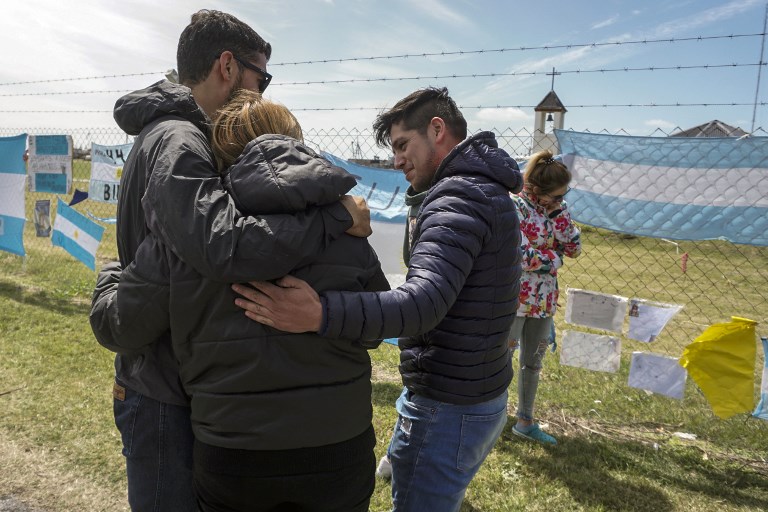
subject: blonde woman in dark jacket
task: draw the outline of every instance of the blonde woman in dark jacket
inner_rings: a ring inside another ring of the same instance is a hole
[[[100,273],[94,297],[90,322],[100,343],[114,351],[139,351],[147,341],[170,331],[182,383],[191,400],[193,430],[195,435],[194,476],[199,510],[273,510],[285,505],[308,511],[366,511],[374,486],[374,433],[371,424],[371,367],[367,349],[378,344],[325,339],[316,334],[289,334],[249,321],[234,304],[235,296],[228,283],[203,277],[151,235],[138,249],[135,261],[121,273],[117,267]],[[252,92],[240,91],[218,114],[212,132],[212,148],[223,172],[223,184],[241,211],[293,215],[312,206],[336,202],[356,184],[353,176],[331,164],[302,143],[301,127],[289,110]],[[292,273],[321,290],[373,291],[389,289],[376,255],[366,239],[345,235],[328,243],[326,251],[307,257]]]

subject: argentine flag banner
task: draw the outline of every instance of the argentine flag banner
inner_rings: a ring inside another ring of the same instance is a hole
[[[25,223],[25,196],[26,168],[24,158],[27,140],[27,133],[11,137],[0,137],[0,250],[24,256],[23,236]]]
[[[392,169],[385,169],[363,166],[340,158],[328,153],[321,154],[333,164],[346,170],[356,178],[358,184],[350,191],[351,195],[361,196],[365,198],[370,210],[372,221],[398,223],[404,226],[406,220],[407,210],[404,199],[405,192],[409,185],[401,171]]]
[[[346,170],[357,178],[357,185],[348,193],[366,199],[370,211],[373,234],[368,238],[377,254],[391,286],[395,287],[404,282],[406,271],[402,255],[406,220],[408,208],[405,203],[405,192],[409,186],[402,171],[363,166],[324,152],[321,154],[333,164]]]
[[[405,203],[405,193],[409,185],[401,171],[392,169],[384,169],[365,166],[342,159],[326,152],[322,152],[323,156],[333,164],[342,168],[356,177],[357,184],[348,194],[364,197],[369,207],[373,233],[368,239],[376,252],[386,277],[391,287],[395,288],[405,282],[406,268],[403,259],[403,245],[408,208]],[[389,344],[397,346],[398,342],[396,338],[382,340]]]
[[[57,203],[57,214],[54,222],[52,238],[52,245],[61,247],[92,270],[95,270],[95,255],[105,229],[81,214],[58,198]]]
[[[640,236],[686,240],[722,239],[741,244],[768,246],[768,137],[728,138],[639,137],[583,133],[555,129],[563,161],[574,174],[567,200],[573,219],[585,224]]]

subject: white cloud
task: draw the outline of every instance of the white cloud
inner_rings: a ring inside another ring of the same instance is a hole
[[[440,0],[421,0],[417,2],[409,2],[408,5],[419,9],[426,14],[438,20],[458,25],[475,25],[468,19],[447,6]]]
[[[517,129],[527,126],[532,125],[533,115],[525,112],[518,108],[510,107],[508,108],[486,108],[480,109],[475,113],[468,109],[464,109],[464,114],[467,118],[470,127],[487,129],[494,128],[500,129],[510,127]]]
[[[763,3],[763,0],[734,0],[724,5],[701,11],[695,12],[691,16],[668,22],[662,24],[657,27],[656,33],[661,36],[672,34],[720,23]]]
[[[596,23],[591,26],[592,29],[598,29],[607,27],[614,24],[619,18],[619,15],[615,15],[607,19]]]
[[[670,131],[678,126],[677,124],[666,120],[660,119],[650,119],[643,122],[645,126],[653,129],[658,128],[662,129],[664,131]]]
[[[480,109],[475,116],[478,120],[507,121],[526,121],[534,118],[533,116],[518,108],[510,107],[512,108],[490,108]]]

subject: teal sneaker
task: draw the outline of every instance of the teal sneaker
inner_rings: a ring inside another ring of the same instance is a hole
[[[519,430],[516,424],[512,428],[513,434],[545,445],[557,445],[557,439],[541,430],[538,424],[534,424],[525,430]]]

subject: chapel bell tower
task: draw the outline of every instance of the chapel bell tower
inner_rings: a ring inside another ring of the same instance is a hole
[[[535,119],[533,139],[532,154],[545,149],[549,149],[556,155],[560,153],[556,138],[553,132],[554,129],[564,129],[564,117],[567,110],[562,103],[557,95],[554,91],[554,77],[558,74],[553,67],[552,74],[552,84],[551,89],[541,102],[535,107]]]

